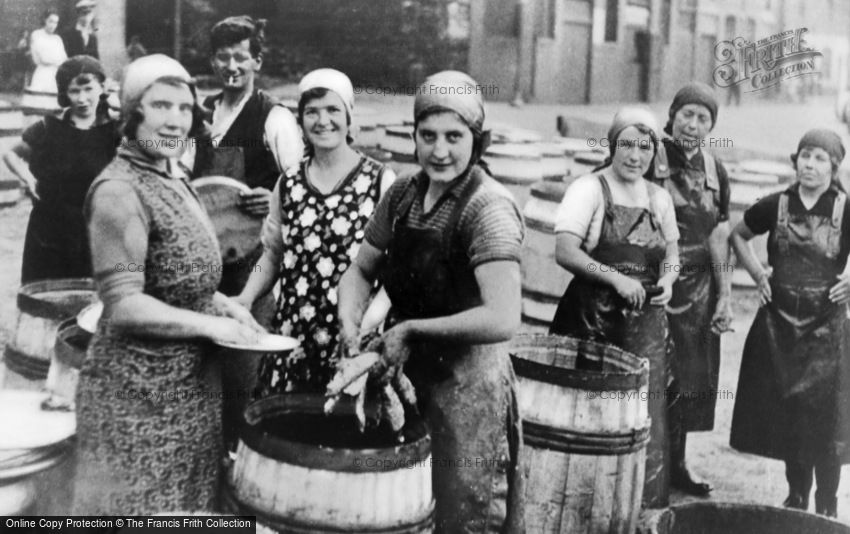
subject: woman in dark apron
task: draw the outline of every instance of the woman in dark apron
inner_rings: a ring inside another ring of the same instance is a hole
[[[518,456],[522,441],[513,374],[506,345],[520,323],[520,283],[519,266],[523,227],[517,206],[477,163],[489,139],[483,128],[484,110],[477,84],[465,74],[449,71],[430,76],[417,93],[414,110],[416,152],[423,171],[396,181],[381,201],[367,228],[364,242],[355,261],[339,283],[339,314],[346,342],[355,352],[365,305],[379,272],[392,302],[389,323],[395,325],[383,334],[383,360],[389,366],[402,366],[416,388],[420,410],[431,430],[437,532],[523,532],[521,473]]]
[[[555,230],[557,235],[556,256],[558,263],[575,275],[559,305],[549,333],[612,344],[649,360],[650,368],[648,409],[652,422],[647,453],[645,482],[643,500],[646,507],[667,506],[669,493],[666,410],[668,328],[664,305],[670,300],[679,265],[677,242],[679,237],[671,197],[663,188],[642,179],[651,167],[658,145],[654,119],[649,111],[642,108],[625,108],[616,115],[608,135],[610,158],[598,173],[580,177],[567,191],[556,218]],[[582,358],[576,364],[588,369],[599,369],[602,363]]]
[[[93,180],[114,157],[120,138],[116,121],[110,118],[103,87],[106,76],[100,62],[88,56],[75,56],[61,64],[56,73],[59,105],[67,109],[61,117],[47,116],[24,131],[20,142],[4,158],[8,166],[25,184],[34,200],[25,238],[22,267],[22,284],[47,279],[92,277],[88,241],[83,213],[83,205],[86,193]]]
[[[844,305],[850,301],[850,281],[843,273],[850,249],[850,215],[846,195],[837,180],[837,171],[846,152],[839,138],[833,131],[818,129],[805,133],[792,157],[797,173],[797,182],[782,192],[766,196],[745,212],[743,221],[733,230],[731,240],[739,259],[758,285],[761,305],[745,342],[731,432],[731,446],[737,450],[785,461],[789,492],[784,506],[807,510],[812,483],[816,478],[815,512],[835,518],[841,465],[850,463],[850,333]],[[765,272],[748,243],[753,236],[769,232],[768,259],[773,273]]]
[[[731,319],[731,278],[727,270],[729,264],[728,221],[730,190],[726,170],[712,155],[701,149],[717,118],[717,104],[710,86],[693,81],[678,91],[669,109],[669,119],[664,131],[673,137],[664,141],[655,163],[653,181],[668,191],[673,199],[680,236],[679,249],[682,267],[668,307],[668,317],[674,353],[671,363],[674,379],[668,412],[670,432],[671,486],[693,495],[706,496],[712,489],[711,484],[694,479],[687,468],[685,458],[687,432],[712,430],[719,377],[720,355],[720,333],[728,330]]]

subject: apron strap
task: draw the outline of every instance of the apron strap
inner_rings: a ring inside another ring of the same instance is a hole
[[[788,233],[789,212],[788,209],[789,197],[787,192],[783,192],[779,197],[777,212],[776,235],[776,240],[780,253],[784,255],[788,254],[789,250]]]
[[[606,179],[604,178],[602,174],[598,174],[597,177],[599,181],[600,185],[602,189],[603,201],[603,206],[605,218],[613,218],[613,213],[611,207],[613,204],[612,194]]]
[[[466,185],[460,196],[448,222],[447,229],[443,237],[444,241],[444,249],[449,257],[451,252],[450,246],[458,224],[464,209],[473,195],[478,189],[482,182],[481,174],[474,168],[470,170],[470,181]]]
[[[843,215],[846,202],[846,195],[843,191],[838,191],[834,203],[830,229],[828,239],[828,249],[827,253],[829,257],[836,257],[840,250],[841,230],[843,219]]]
[[[415,200],[416,192],[416,178],[418,173],[410,178],[401,194],[399,202],[393,211],[394,215],[392,225],[393,232],[395,232],[398,223],[407,216]]]
[[[719,177],[718,175],[716,161],[712,155],[704,150],[702,150],[706,179],[706,187],[715,191],[719,190]]]

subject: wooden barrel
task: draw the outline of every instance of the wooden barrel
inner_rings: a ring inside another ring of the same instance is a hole
[[[20,181],[14,178],[8,178],[5,176],[0,176],[0,207],[6,207],[13,206],[23,199],[24,193]]]
[[[35,488],[31,480],[24,479],[20,479],[9,481],[0,481],[0,517],[13,516],[32,515],[32,510],[35,499]]]
[[[738,164],[738,168],[744,173],[753,174],[775,178],[778,182],[783,183],[792,182],[796,177],[796,172],[792,166],[788,163],[769,160],[757,160],[746,160],[742,161]]]
[[[356,148],[374,148],[379,146],[384,134],[383,127],[381,127],[376,124],[363,124],[359,126],[353,145]]]
[[[595,151],[586,150],[581,152],[576,152],[569,161],[569,172],[571,176],[578,177],[592,172],[593,170],[604,162],[606,158],[605,154]]]
[[[9,370],[13,371],[31,380],[40,380],[46,378],[53,354],[59,324],[65,320],[76,316],[79,311],[96,300],[93,281],[87,278],[79,279],[63,279],[39,281],[22,286],[17,296],[18,315],[12,338],[5,348],[4,355],[5,363]]]
[[[23,125],[24,121],[22,109],[20,106],[11,105],[10,103],[4,101],[0,103],[0,137],[19,137],[23,130]]]
[[[637,530],[641,534],[799,534],[803,533],[832,534],[850,534],[850,526],[825,517],[793,509],[762,505],[719,502],[693,502],[685,504],[673,506],[650,518]]]
[[[554,142],[535,143],[534,146],[541,151],[541,170],[544,180],[551,181],[561,180],[568,174],[569,159],[566,151],[562,145]]]
[[[509,124],[501,124],[497,123],[492,125],[491,130],[491,138],[493,144],[517,144],[536,143],[543,142],[543,138],[537,131],[517,128]]]
[[[57,100],[57,93],[53,92],[46,92],[33,90],[29,88],[25,88],[21,100],[21,110],[23,113],[23,127],[25,128],[38,121],[43,117],[49,115],[54,115],[61,111],[60,107]]]
[[[383,136],[378,144],[379,148],[391,153],[394,161],[410,163],[415,162],[414,154],[415,150],[415,143],[413,137],[413,131],[414,129],[412,125],[389,125],[384,128]]]
[[[588,139],[584,138],[578,138],[555,136],[551,142],[559,145],[565,152],[569,156],[573,156],[578,153],[589,152],[599,152],[605,154],[602,151],[593,149],[595,148],[590,145]]]
[[[647,408],[648,364],[646,360],[611,346],[559,336],[520,334],[511,343],[511,358],[519,380],[519,401],[524,420],[524,453],[529,472],[526,488],[526,520],[529,533],[633,533],[641,506],[645,468],[645,447],[649,437],[649,421]],[[576,370],[576,359],[579,353],[602,364],[602,371]]]
[[[85,358],[87,350],[92,334],[79,327],[76,318],[71,318],[60,324],[57,334],[53,353],[46,381],[46,388],[53,394],[56,401],[62,401],[71,406],[74,402],[80,369]]]
[[[225,498],[230,500],[229,507],[238,513],[257,516],[258,523],[285,532],[307,532],[418,533],[431,532],[433,527],[433,502],[431,476],[430,438],[422,420],[409,421],[403,431],[406,442],[398,443],[386,432],[359,433],[350,402],[340,407],[330,417],[323,414],[324,396],[309,394],[288,394],[268,397],[252,403],[245,411],[246,422],[228,482]]]
[[[530,185],[543,181],[542,153],[535,145],[527,144],[504,144],[491,146],[485,151],[484,159],[489,166],[494,178],[504,185],[512,194],[519,208],[522,209],[530,196]]]
[[[548,328],[553,318],[559,302],[572,278],[571,274],[556,263],[555,252],[556,240],[554,230],[556,212],[567,188],[566,184],[551,182],[540,182],[531,187],[531,196],[523,211],[527,231],[523,245],[521,269],[522,277],[522,313],[523,323]]]

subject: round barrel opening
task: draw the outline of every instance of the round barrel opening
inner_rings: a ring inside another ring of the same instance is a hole
[[[368,427],[362,434],[359,429],[354,409],[354,399],[342,398],[330,415],[324,415],[325,396],[317,394],[282,394],[256,401],[247,407],[242,437],[246,445],[265,456],[300,466],[343,471],[376,471],[372,463],[358,460],[379,455],[384,458],[393,458],[396,464],[382,463],[385,470],[387,465],[407,465],[424,460],[430,455],[430,440],[425,422],[414,414],[407,413],[405,427],[397,434],[386,426]],[[367,417],[376,413],[377,404],[367,402],[366,409]]]
[[[74,368],[79,369],[82,365],[92,334],[86,331],[77,325],[76,318],[72,318],[62,323],[59,328],[55,348],[56,358]]]
[[[850,534],[850,526],[816,515],[794,510],[769,506],[714,502],[716,503],[693,503],[670,507],[655,519],[650,531],[659,534],[789,534],[808,533],[831,534]]]
[[[614,346],[563,336],[536,334],[521,334],[514,337],[510,351],[515,370],[518,376],[562,386],[601,391],[621,391],[632,390],[648,384],[648,362],[644,359],[622,350]],[[577,363],[581,357],[593,363],[593,369],[576,369]]]

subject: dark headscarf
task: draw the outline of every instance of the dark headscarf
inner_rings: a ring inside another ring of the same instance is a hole
[[[821,148],[828,153],[833,164],[833,167],[837,169],[843,160],[846,152],[840,137],[833,131],[826,129],[813,129],[806,132],[800,140],[796,152],[791,155],[791,159],[796,166],[797,157],[800,151],[806,147],[812,147]]]
[[[709,110],[712,121],[712,130],[716,123],[718,111],[718,104],[713,91],[708,85],[700,82],[690,82],[684,86],[676,93],[669,109],[668,121],[663,131],[672,136],[672,124],[675,114],[684,106],[690,104],[698,104],[704,106]]]

